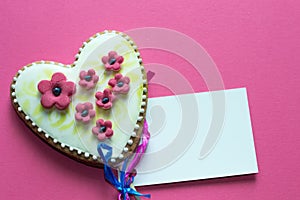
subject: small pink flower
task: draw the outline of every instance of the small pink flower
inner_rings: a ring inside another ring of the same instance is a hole
[[[99,76],[97,76],[95,70],[91,69],[90,68],[87,72],[85,71],[81,71],[79,76],[80,78],[79,85],[86,88],[88,90],[95,87],[95,86],[99,79]]]
[[[121,67],[121,63],[122,63],[124,59],[123,57],[118,55],[115,51],[110,51],[108,54],[108,56],[104,56],[102,57],[102,61],[105,66],[106,70],[108,70],[119,71]]]
[[[104,121],[103,119],[99,119],[98,121],[97,119],[96,126],[92,128],[92,133],[97,136],[100,141],[102,141],[106,139],[111,137],[113,134],[112,125],[111,121],[107,120],[109,121]]]
[[[77,104],[75,109],[76,109],[75,119],[79,121],[81,121],[85,123],[89,122],[91,119],[91,118],[95,117],[96,112],[95,111],[94,109],[93,111],[93,105],[89,102],[85,102],[87,103],[79,103]]]
[[[112,105],[114,98],[115,98],[110,89],[106,89],[102,92],[97,92],[95,95],[95,96],[98,100],[97,99],[96,104],[100,107],[104,109],[109,109],[113,106]]]
[[[38,85],[38,89],[42,95],[41,98],[41,102],[42,106],[46,108],[50,108],[54,106],[54,104],[56,108],[60,110],[66,109],[70,103],[71,99],[70,98],[76,91],[76,87],[74,83],[72,82],[66,81],[66,78],[64,74],[58,72],[53,74],[51,80],[44,80],[40,81]]]
[[[129,77],[125,76],[122,76],[122,74],[116,74],[114,78],[109,80],[108,84],[112,87],[113,87],[113,92],[118,93],[116,94],[120,93],[124,94],[128,93],[129,89],[130,89],[129,85],[130,81]]]

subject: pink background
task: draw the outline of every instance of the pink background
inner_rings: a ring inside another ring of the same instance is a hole
[[[116,191],[103,180],[102,171],[88,167],[72,161],[49,148],[31,133],[19,119],[10,105],[9,86],[13,76],[20,67],[34,61],[43,59],[69,63],[73,62],[74,56],[82,42],[95,33],[108,28],[123,31],[135,28],[153,26],[173,29],[184,33],[195,39],[207,50],[218,66],[223,78],[226,88],[247,87],[260,173],[256,175],[217,179],[139,188],[140,192],[151,193],[153,199],[230,199],[234,200],[247,199],[299,199],[300,167],[299,153],[300,139],[299,131],[300,107],[299,73],[300,53],[299,49],[300,21],[300,1],[283,0],[245,1],[238,0],[213,2],[209,0],[205,1],[186,1],[182,2],[174,0],[147,1],[141,0],[134,3],[127,1],[51,1],[47,2],[35,1],[14,1],[2,0],[0,6],[0,72],[1,90],[0,103],[2,107],[0,125],[1,129],[0,150],[1,154],[0,169],[1,173],[0,184],[0,199],[50,199],[87,199],[91,200],[108,199],[116,199]],[[189,65],[184,60],[160,51],[153,52],[145,50],[142,54],[145,63],[154,62],[163,63],[175,68]],[[202,79],[191,77],[190,81],[196,91],[207,91]],[[153,86],[150,90],[150,97],[166,95],[168,92]]]

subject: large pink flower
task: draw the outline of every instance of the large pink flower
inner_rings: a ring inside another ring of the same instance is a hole
[[[58,72],[53,74],[51,80],[44,80],[40,81],[38,85],[38,89],[42,95],[41,98],[41,102],[42,106],[46,108],[50,108],[54,106],[54,104],[56,108],[60,110],[66,109],[70,103],[71,99],[70,98],[75,92],[76,91],[76,87],[74,83],[69,81],[66,81],[66,78],[64,74]]]
[[[75,109],[76,109],[75,119],[79,121],[81,121],[85,123],[89,122],[95,115],[96,113],[94,109],[93,111],[93,107],[92,103],[88,102],[84,102],[86,103],[79,103],[77,104]]]
[[[106,139],[111,137],[113,134],[112,125],[111,121],[107,120],[109,121],[104,121],[103,119],[99,119],[98,121],[97,119],[96,126],[92,128],[92,133],[97,136],[100,141],[102,141]]]
[[[99,79],[99,78],[98,74],[97,76],[95,70],[91,69],[90,68],[87,72],[85,71],[81,71],[79,76],[80,78],[79,85],[86,88],[88,90],[92,88],[94,88],[97,83]]]
[[[125,76],[122,76],[122,74],[116,74],[114,78],[109,80],[108,84],[112,87],[113,87],[113,92],[117,93],[121,93],[125,94],[128,93],[129,89],[130,89],[129,85],[130,81],[129,77]]]
[[[112,93],[110,89],[106,89],[102,92],[97,92],[95,95],[95,96],[97,99],[96,104],[100,107],[104,109],[110,109],[112,106],[113,101],[115,98],[115,97]]]
[[[108,56],[104,56],[102,57],[102,61],[105,66],[106,70],[108,70],[119,71],[121,67],[121,63],[122,63],[124,59],[123,57],[118,55],[117,52],[113,51],[110,51],[108,54]]]

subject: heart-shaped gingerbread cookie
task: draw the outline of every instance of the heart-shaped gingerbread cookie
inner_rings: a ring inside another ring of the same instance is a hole
[[[11,85],[11,97],[13,106],[20,117],[35,134],[53,148],[73,159],[88,165],[98,167],[102,167],[102,162],[98,156],[97,146],[100,141],[110,145],[113,149],[113,154],[110,162],[117,164],[134,151],[139,141],[144,121],[147,102],[147,79],[140,55],[134,42],[124,33],[113,31],[104,31],[93,36],[82,45],[73,64],[66,65],[55,62],[45,61],[34,62],[26,66],[16,74]]]

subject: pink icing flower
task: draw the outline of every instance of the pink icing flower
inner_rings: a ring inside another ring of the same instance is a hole
[[[60,110],[66,109],[70,103],[71,99],[70,98],[75,92],[76,91],[76,87],[74,83],[69,81],[66,81],[66,78],[64,74],[58,72],[53,74],[51,80],[44,80],[40,81],[38,85],[38,89],[42,95],[41,98],[41,102],[42,106],[46,108],[50,108],[54,106],[54,104],[56,108]]]
[[[79,76],[80,78],[79,85],[86,88],[88,90],[95,87],[95,86],[99,79],[99,76],[97,76],[95,70],[91,69],[90,68],[87,72],[85,71],[81,71]]]
[[[122,63],[124,59],[123,57],[118,55],[115,51],[110,51],[108,54],[108,56],[104,56],[102,57],[102,61],[105,66],[106,70],[108,70],[119,71],[121,67],[121,63]]]
[[[93,105],[89,102],[85,102],[87,103],[79,103],[77,104],[75,109],[76,109],[75,119],[79,121],[81,121],[85,123],[89,122],[93,117],[95,117],[96,112],[95,111],[94,109],[93,111]]]
[[[92,133],[97,136],[100,141],[102,141],[106,139],[111,137],[113,134],[112,125],[111,121],[107,120],[109,121],[104,121],[103,119],[99,119],[98,121],[97,119],[96,126],[92,128]]]
[[[95,95],[95,96],[98,100],[97,99],[96,104],[100,107],[104,109],[109,109],[113,106],[112,105],[114,98],[115,98],[110,89],[106,89],[102,92],[97,92]]]
[[[109,80],[108,84],[112,87],[113,87],[113,92],[117,93],[121,93],[123,94],[128,93],[129,89],[130,89],[129,85],[130,81],[129,77],[125,76],[122,76],[122,74],[116,74],[114,78]]]

